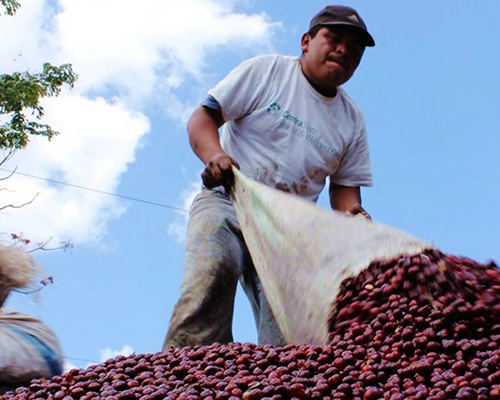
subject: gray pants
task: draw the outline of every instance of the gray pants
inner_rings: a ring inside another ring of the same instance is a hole
[[[169,329],[163,348],[212,344],[216,342],[224,343],[233,342],[232,327],[233,309],[238,280],[241,284],[250,302],[258,332],[258,342],[282,345],[284,341],[269,306],[242,235],[231,199],[219,190],[203,190],[195,199],[191,207],[186,243],[184,280],[182,285],[180,298],[175,308],[170,322]]]

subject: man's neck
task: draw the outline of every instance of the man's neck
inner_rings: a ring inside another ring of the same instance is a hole
[[[337,88],[326,88],[315,83],[304,71],[301,64],[301,70],[303,74],[307,80],[310,84],[317,92],[326,97],[333,98],[336,96],[337,92]]]

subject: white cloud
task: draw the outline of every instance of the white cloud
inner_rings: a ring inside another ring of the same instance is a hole
[[[78,367],[70,362],[64,360],[63,365],[63,373],[66,373],[73,369],[78,369]]]
[[[0,34],[0,64],[2,73],[16,71],[32,70],[40,68],[43,62],[53,58],[53,54],[45,45],[47,33],[44,28],[44,24],[48,17],[48,10],[43,1],[37,0],[23,0],[21,7],[13,17],[1,15]]]
[[[4,167],[13,170],[17,165],[19,172],[69,183],[80,186],[113,192],[118,185],[120,176],[135,159],[135,151],[139,145],[140,139],[149,129],[149,123],[146,117],[140,113],[131,111],[118,104],[111,104],[100,98],[92,100],[87,98],[70,94],[65,94],[60,97],[52,100],[46,106],[47,121],[56,129],[64,133],[49,142],[42,138],[33,140],[26,149],[17,153]],[[2,197],[2,204],[21,204],[31,200],[38,192],[38,196],[32,204],[19,210],[7,209],[2,212],[2,230],[7,233],[22,232],[33,240],[44,240],[51,236],[56,243],[71,238],[75,244],[86,242],[97,243],[105,233],[107,223],[110,219],[119,217],[125,210],[124,205],[117,198],[96,193],[15,174],[3,183],[10,189]]]
[[[237,1],[195,0],[172,1],[156,0],[143,0],[140,5],[130,0],[61,0],[62,12],[57,15],[52,41],[57,44],[66,60],[71,60],[76,70],[82,73],[78,86],[82,90],[102,91],[113,88],[131,104],[137,105],[147,100],[159,89],[165,94],[172,94],[187,78],[203,80],[207,55],[223,46],[235,46],[239,49],[247,46],[255,51],[270,50],[269,32],[278,26],[264,14],[248,15],[233,12]]]
[[[109,359],[117,357],[119,355],[128,356],[134,353],[134,351],[132,347],[128,345],[124,345],[121,350],[112,350],[111,348],[107,348],[99,350],[100,356],[100,362],[104,362],[108,360]]]
[[[22,172],[113,193],[130,164],[134,162],[136,152],[150,128],[148,113],[161,111],[178,122],[185,122],[194,102],[199,100],[183,93],[183,86],[189,82],[204,82],[208,72],[207,57],[223,48],[252,53],[271,50],[270,37],[279,24],[274,23],[264,14],[250,15],[234,11],[248,0],[184,0],[180,2],[157,0],[145,0],[140,3],[130,0],[25,0],[15,17],[2,16],[0,28],[0,72],[29,69],[35,73],[46,60],[57,65],[70,61],[79,76],[75,89],[47,102],[45,121],[63,134],[48,143],[44,140],[33,140],[26,150],[16,154],[6,167],[17,166]],[[76,243],[97,243],[105,235],[108,222],[126,212],[124,205],[115,198],[46,182],[15,176],[6,181],[11,192],[2,201],[22,203],[39,194],[34,204],[19,210],[4,210],[2,214],[2,232],[21,232],[35,239],[54,237],[55,241],[71,238]]]
[[[124,345],[120,350],[114,350],[108,347],[103,349],[99,349],[99,363],[102,363],[108,360],[116,357],[120,355],[128,356],[134,353],[133,348],[129,345]],[[64,373],[68,372],[73,369],[79,369],[81,368],[72,363],[66,359],[65,359],[63,363],[63,371]],[[89,362],[82,368],[85,369],[92,365],[97,364],[93,362]],[[85,361],[84,359],[80,361]]]

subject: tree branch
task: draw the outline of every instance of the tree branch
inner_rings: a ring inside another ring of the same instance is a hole
[[[25,206],[30,204],[38,197],[39,193],[37,193],[30,201],[19,205],[15,205],[11,204],[0,207],[0,211],[2,211],[7,208],[12,208],[16,209],[21,208]]]
[[[6,162],[12,157],[16,150],[17,149],[8,149],[7,154],[8,155],[4,156],[3,160],[0,161],[0,166],[1,166]],[[5,177],[4,179],[6,179]]]
[[[73,248],[73,245],[70,240],[61,242],[59,246],[53,247],[46,247],[48,243],[53,239],[51,238],[50,237],[47,241],[38,243],[37,246],[29,250],[26,252],[30,253],[41,250],[42,251],[54,251],[61,250],[65,252]]]
[[[14,175],[16,173],[17,167],[12,171],[10,171],[10,174],[5,177],[0,178],[0,181],[6,180],[7,179]],[[8,157],[10,157],[9,155]],[[1,166],[1,162],[0,164]]]

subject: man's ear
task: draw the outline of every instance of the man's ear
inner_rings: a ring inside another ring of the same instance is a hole
[[[309,33],[304,33],[301,39],[301,49],[303,53],[306,53],[308,49],[309,44],[311,39],[311,37]]]

